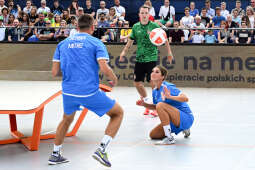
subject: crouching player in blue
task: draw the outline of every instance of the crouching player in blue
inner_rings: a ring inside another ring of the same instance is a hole
[[[53,151],[48,161],[51,165],[68,162],[66,158],[62,156],[60,150],[68,129],[74,118],[76,111],[80,109],[80,106],[87,108],[98,115],[100,117],[106,114],[111,118],[105,132],[105,134],[98,148],[93,155],[94,158],[107,167],[112,166],[107,157],[106,149],[109,144],[118,131],[123,118],[123,110],[119,104],[114,100],[108,97],[104,92],[99,89],[99,68],[105,76],[111,81],[113,86],[117,84],[117,78],[110,67],[108,65],[109,57],[105,46],[100,40],[90,35],[94,33],[94,19],[89,15],[85,14],[79,18],[78,25],[79,33],[64,40],[58,44],[53,58],[52,75],[57,76],[61,69],[63,78],[62,79],[63,104],[64,110],[64,114],[63,119],[58,126]]]
[[[184,137],[188,137],[190,134],[190,128],[193,124],[194,118],[190,109],[187,103],[189,98],[184,94],[173,84],[166,82],[165,79],[167,75],[167,70],[160,66],[155,66],[151,74],[151,80],[155,87],[152,92],[153,98],[153,104],[148,104],[143,101],[143,99],[137,101],[137,105],[143,106],[149,109],[156,109],[160,119],[161,123],[152,130],[150,134],[151,139],[164,139],[156,144],[174,144],[175,140],[171,133],[175,133],[176,135],[181,132],[184,132]]]

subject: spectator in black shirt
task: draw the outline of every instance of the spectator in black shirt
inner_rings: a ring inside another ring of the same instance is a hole
[[[62,14],[64,9],[62,5],[59,4],[59,0],[54,0],[53,7],[51,8],[51,12],[55,15],[53,16],[57,15],[61,15]]]
[[[37,8],[33,6],[29,14],[28,13],[30,21],[33,25],[38,21]]]
[[[70,24],[71,23],[71,19],[69,15],[69,11],[67,10],[63,10],[63,15],[62,19],[63,19],[68,23],[66,24]]]
[[[250,44],[251,40],[251,35],[250,31],[246,29],[247,27],[246,22],[242,22],[241,25],[242,29],[243,28],[245,29],[239,30],[237,32],[236,39],[236,43],[239,44],[239,43],[246,44]]]
[[[201,23],[203,23],[206,28],[209,28],[210,26],[210,18],[206,16],[207,11],[206,8],[202,8],[201,15]]]
[[[179,29],[175,29],[176,30],[170,30],[169,35],[169,42],[172,43],[178,43],[176,42],[183,43],[184,41],[184,34],[183,30]],[[179,28],[179,22],[177,21],[175,21],[173,25],[174,27],[175,28]]]
[[[47,22],[46,20],[46,28],[43,29],[39,32],[41,33],[36,35],[38,35],[37,38],[41,41],[52,41],[54,40],[54,36],[55,30],[54,28],[49,28],[51,27],[51,23],[49,19]]]
[[[22,28],[20,28],[19,24],[20,26],[20,24],[18,19],[15,19],[13,23],[14,23],[14,28],[9,29],[8,34],[8,41],[11,42],[24,41],[24,33]]]
[[[79,8],[78,4],[78,0],[72,0],[72,2],[70,6],[69,5],[68,9],[70,16],[74,16],[78,15],[78,8]]]
[[[94,19],[95,16],[95,12],[96,12],[94,8],[92,6],[91,0],[86,0],[86,7],[84,9],[84,13],[87,14],[91,15]]]

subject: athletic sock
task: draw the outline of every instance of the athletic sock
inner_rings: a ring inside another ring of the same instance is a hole
[[[58,156],[62,147],[62,145],[56,145],[54,144],[53,152],[52,155],[57,156]]]
[[[169,138],[173,137],[172,136],[171,133],[171,129],[170,125],[165,125],[167,126],[163,126],[164,132],[166,137],[167,136]]]
[[[108,135],[104,135],[104,136],[100,144],[100,149],[104,152],[105,152],[107,147],[111,141],[112,139],[112,137]]]

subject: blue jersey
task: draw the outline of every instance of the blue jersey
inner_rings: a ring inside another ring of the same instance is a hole
[[[163,102],[169,104],[174,107],[186,113],[191,113],[191,111],[187,103],[185,102],[181,102],[169,99],[162,100],[161,94],[163,91],[164,86],[165,86],[169,89],[172,96],[178,96],[181,92],[174,84],[167,82],[164,81],[161,86],[160,89],[155,88],[152,93],[153,99],[153,103],[156,104],[160,102]]]
[[[105,59],[109,61],[109,56],[105,46],[100,40],[86,33],[79,33],[66,39],[59,43],[54,54],[53,61],[60,62],[60,66],[62,73],[62,81],[63,79],[62,86],[63,94],[72,96],[81,97],[86,97],[94,94],[98,91],[99,87],[99,70],[98,59]]]

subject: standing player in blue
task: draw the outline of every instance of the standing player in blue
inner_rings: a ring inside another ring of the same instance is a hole
[[[70,125],[74,119],[75,113],[82,106],[96,113],[100,117],[106,114],[111,118],[105,132],[105,134],[98,148],[93,155],[94,158],[107,167],[111,166],[106,152],[106,148],[118,131],[123,118],[123,111],[120,105],[115,101],[106,96],[105,92],[101,91],[99,88],[99,69],[106,75],[108,79],[112,81],[112,85],[117,85],[117,78],[107,63],[109,59],[108,53],[103,43],[98,39],[92,36],[94,29],[94,24],[93,26],[94,19],[89,15],[85,14],[78,19],[78,28],[80,33],[66,39],[60,43],[58,45],[53,58],[52,75],[57,76],[61,69],[63,77],[62,87],[63,95],[64,116],[57,129],[55,142],[53,151],[48,161],[51,165],[68,162],[68,160],[61,155],[60,150],[66,134]]]
[[[175,133],[176,135],[181,132],[184,132],[184,137],[188,137],[190,134],[190,128],[193,124],[194,118],[190,109],[187,103],[189,98],[184,94],[173,84],[165,81],[167,74],[167,70],[161,66],[157,66],[153,68],[151,75],[151,80],[155,87],[152,92],[153,98],[153,104],[148,104],[143,101],[143,99],[137,101],[137,105],[143,106],[150,109],[156,109],[157,112],[160,119],[161,123],[152,130],[150,134],[151,139],[164,139],[157,144],[174,144],[175,140],[171,133]]]

